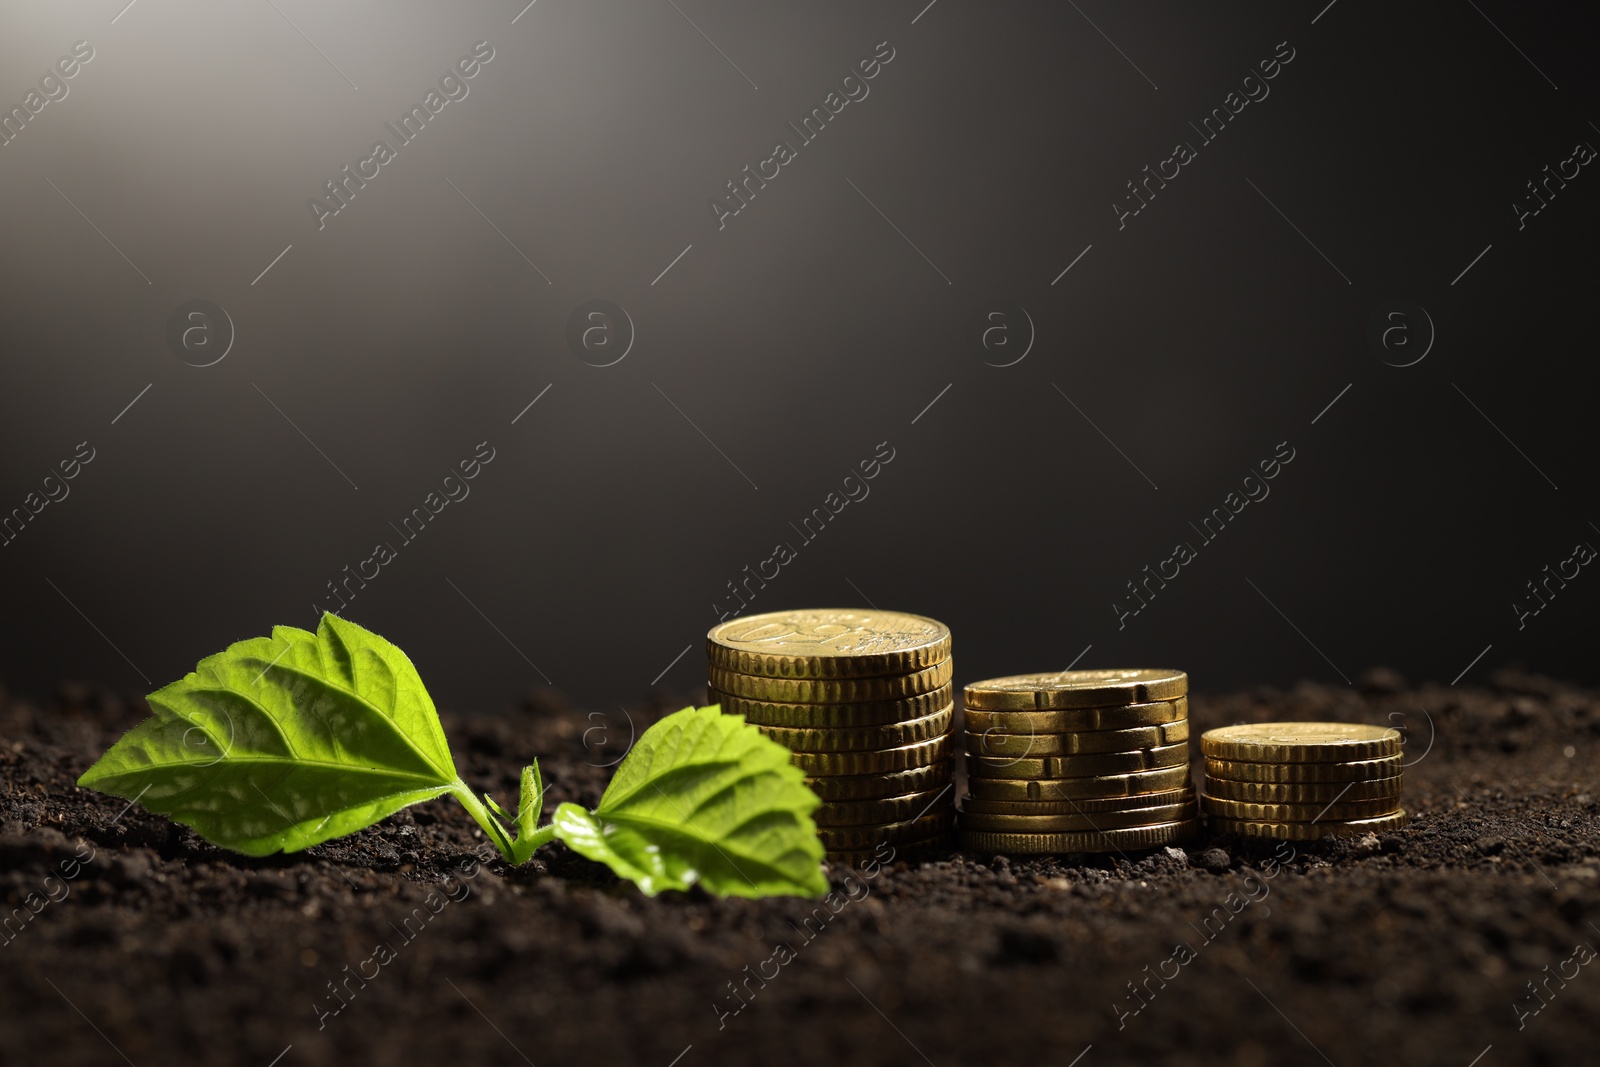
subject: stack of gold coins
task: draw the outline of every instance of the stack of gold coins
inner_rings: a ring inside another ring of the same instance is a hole
[[[954,815],[950,734],[953,718],[951,635],[946,625],[922,616],[873,610],[815,609],[778,612],[744,617],[718,625],[708,633],[710,697],[727,713],[737,714],[792,751],[794,761],[823,802],[813,816],[829,858],[846,863],[872,856],[881,845],[893,846],[897,857],[947,845]]]
[[[1050,853],[1124,851],[1168,845],[1189,839],[1199,827],[1195,793],[1190,783],[1186,673],[1162,670],[1082,670],[998,678],[965,687],[965,718],[968,788],[960,816],[962,848],[997,853]]]
[[[1406,815],[1402,808],[1402,737],[1396,729],[1362,724],[1297,722],[1231,726],[1207,731],[1201,738],[1206,770],[1202,803],[1212,829],[1220,832],[1285,840],[1306,840],[1397,828],[1405,825]]]

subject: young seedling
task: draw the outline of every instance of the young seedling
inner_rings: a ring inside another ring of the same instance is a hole
[[[508,863],[520,864],[554,838],[636,883],[647,894],[699,884],[718,896],[823,895],[829,888],[820,866],[823,849],[810,814],[820,803],[783,747],[717,707],[682,709],[646,729],[621,764],[595,810],[563,802],[548,825],[537,826],[544,790],[537,762],[523,769],[516,811],[508,812],[486,793],[481,800],[456,771],[437,712],[413,664],[395,645],[353,623],[325,613],[316,632],[277,626],[270,637],[245,640],[199,662],[195,671],[148,696],[153,715],[130,731],[81,777],[77,784],[131,800],[186,825],[219,846],[252,856],[300,850],[362,829],[412,804],[450,794],[466,808]]]

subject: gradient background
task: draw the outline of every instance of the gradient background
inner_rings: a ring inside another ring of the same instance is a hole
[[[1580,141],[1600,144],[1591,25],[1515,5],[997,3],[747,4],[722,1],[343,3],[8,3],[0,17],[0,102],[11,107],[80,38],[97,55],[1,154],[0,512],[16,507],[84,439],[97,458],[1,552],[0,679],[38,696],[70,676],[141,692],[182,675],[200,657],[280,623],[311,627],[328,581],[363,558],[484,439],[497,457],[342,613],[407,649],[441,704],[498,707],[544,684],[602,706],[703,681],[702,639],[728,581],[790,539],[800,552],[749,608],[873,604],[937,616],[954,627],[959,680],[1068,666],[1176,665],[1207,690],[1309,677],[1339,682],[1376,663],[1444,682],[1513,661],[1593,683],[1595,578],[1583,573],[1521,631],[1511,605],[1543,568],[1600,539],[1592,433],[1593,249],[1600,180],[1586,169],[1520,232],[1511,203]],[[323,230],[305,205],[481,39],[495,59]],[[707,204],[886,39],[896,52],[869,88],[720,232]],[[1272,487],[1122,630],[1110,605],[1283,440],[1297,452]],[[1157,162],[1284,40],[1296,58],[1143,212],[1119,229],[1111,204]],[[226,308],[237,336],[225,360],[203,369],[180,362],[164,340],[168,315],[194,297]],[[593,298],[625,307],[637,335],[625,360],[598,369],[568,348],[568,317]],[[884,440],[896,459],[811,545],[790,529]],[[1399,299],[1425,307],[1438,336],[1425,360],[1397,369],[1424,345],[1386,354],[1365,336],[1372,314]],[[988,312],[1023,307],[1036,335],[1022,362],[982,344]]]

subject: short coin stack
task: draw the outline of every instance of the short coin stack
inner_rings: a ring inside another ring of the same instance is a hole
[[[1202,802],[1210,827],[1218,832],[1285,840],[1307,840],[1403,827],[1401,734],[1393,728],[1349,723],[1294,722],[1231,726],[1207,731],[1201,738],[1206,770]]]
[[[970,685],[964,690],[968,791],[960,816],[960,845],[966,849],[996,853],[1051,853],[1125,851],[1173,844],[1191,838],[1199,827],[1195,793],[1190,783],[1186,673],[1162,670],[1082,670],[999,678]]]
[[[895,612],[816,608],[748,616],[717,625],[708,635],[710,697],[727,713],[738,714],[793,752],[793,759],[823,803],[813,815],[829,859],[848,863],[871,856],[880,845],[891,845],[900,856],[947,845],[954,817],[950,737],[953,715],[951,635],[946,625],[925,617]]]

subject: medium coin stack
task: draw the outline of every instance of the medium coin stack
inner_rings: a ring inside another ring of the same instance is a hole
[[[1284,840],[1305,840],[1398,828],[1407,822],[1402,808],[1402,737],[1396,729],[1362,724],[1297,722],[1231,726],[1207,731],[1201,738],[1206,772],[1202,802],[1210,827],[1219,832]]]
[[[1125,851],[1168,845],[1189,839],[1199,828],[1196,797],[1190,781],[1186,673],[1161,670],[1085,670],[1003,677],[970,685],[965,688],[965,738],[969,789],[960,814],[960,847],[994,853],[1051,853]]]
[[[824,803],[812,814],[829,859],[849,863],[870,857],[881,844],[892,845],[898,857],[947,845],[954,818],[951,740],[953,713],[951,634],[947,626],[932,619],[904,613],[842,609],[812,609],[754,615],[722,623],[708,632],[709,695],[727,713],[738,714],[793,752],[792,760]]]

